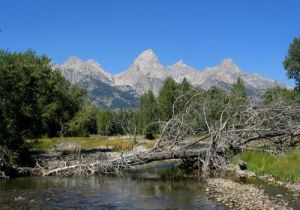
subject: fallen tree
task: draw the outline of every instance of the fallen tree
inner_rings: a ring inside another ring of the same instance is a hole
[[[73,165],[55,169],[48,171],[41,171],[41,175],[45,176],[52,175],[57,175],[64,176],[78,174],[90,175],[95,173],[108,174],[116,174],[121,173],[122,169],[130,168],[132,166],[144,164],[151,162],[172,159],[180,159],[193,158],[204,157],[206,153],[206,149],[202,149],[198,150],[181,150],[171,151],[151,152],[151,150],[137,154],[130,154],[126,156],[122,156],[118,158],[108,161],[98,161],[93,163],[80,165]]]
[[[300,130],[300,103],[286,104],[287,103],[266,104],[250,102],[253,104],[245,103],[239,104],[226,102],[217,114],[218,119],[212,117],[212,111],[210,108],[216,101],[212,100],[208,97],[203,97],[201,93],[193,96],[186,104],[182,112],[172,117],[164,126],[161,137],[154,148],[164,147],[170,150],[175,147],[185,148],[196,144],[204,140],[209,140],[209,146],[202,163],[202,168],[204,172],[220,167],[228,163],[228,155],[237,153],[248,148],[266,151],[276,156],[281,156],[291,147],[299,142]],[[190,143],[184,143],[186,138],[191,135],[201,135],[202,137],[197,140]],[[207,132],[203,135],[203,130],[199,129],[199,122],[204,122],[206,127]],[[240,99],[233,99],[236,101]]]
[[[78,164],[61,167],[50,170],[46,170],[46,169],[38,165],[35,168],[23,167],[18,168],[19,172],[23,174],[31,173],[32,175],[41,176],[57,175],[61,176],[78,175],[86,175],[88,176],[96,173],[105,174],[120,174],[122,169],[130,168],[131,167],[137,165],[145,164],[150,162],[157,161],[173,159],[180,159],[195,158],[204,157],[206,153],[207,149],[203,148],[204,149],[193,150],[189,149],[185,150],[177,150],[165,151],[153,152],[151,149],[144,152],[138,153],[130,153],[126,155],[121,155],[121,157],[110,160],[101,160],[94,162],[86,164]]]
[[[52,175],[68,176],[69,175],[90,175],[95,173],[108,174],[120,174],[123,169],[155,161],[170,159],[180,159],[191,160],[197,158],[198,163],[197,166],[206,173],[226,165],[230,156],[234,155],[247,148],[266,151],[277,156],[283,155],[287,151],[299,141],[300,131],[300,107],[299,103],[289,104],[284,103],[266,104],[250,102],[244,99],[234,98],[225,95],[222,100],[213,98],[200,91],[191,95],[180,112],[173,112],[172,118],[166,122],[162,122],[161,136],[157,141],[154,147],[144,152],[138,153],[121,154],[119,158],[104,160],[98,160],[87,163],[82,163],[51,169],[44,168],[37,165],[35,169],[21,168],[21,171],[32,170],[32,174],[47,176]],[[190,136],[198,137],[193,140],[188,140]],[[214,107],[217,102],[219,107]]]

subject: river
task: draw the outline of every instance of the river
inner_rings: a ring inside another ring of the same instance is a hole
[[[84,177],[28,177],[18,178],[0,182],[0,209],[225,209],[225,207],[208,198],[208,196],[205,192],[204,184],[203,180],[188,178],[181,171],[174,169],[157,169],[153,170],[138,170],[134,172],[127,173],[122,176],[93,176],[88,178]]]

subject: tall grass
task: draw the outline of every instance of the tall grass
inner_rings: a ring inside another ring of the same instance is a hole
[[[115,151],[132,150],[134,145],[134,141],[130,139],[118,138],[118,137],[111,139],[92,137],[69,137],[65,138],[44,138],[31,140],[27,140],[25,141],[28,146],[33,149],[39,150],[45,152],[50,152],[54,147],[57,144],[65,142],[73,142],[78,144],[81,148],[86,149],[91,149],[104,147],[108,148],[112,148]]]
[[[276,158],[268,154],[263,152],[253,151],[245,151],[238,157],[243,161],[247,162],[248,169],[260,175],[265,174],[273,175],[278,178],[286,181],[295,182],[300,182],[300,148],[297,148],[292,151],[285,155],[285,156],[280,158]]]

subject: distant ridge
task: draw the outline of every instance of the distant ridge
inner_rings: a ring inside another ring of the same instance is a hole
[[[271,87],[278,86],[286,86],[282,83],[268,78],[263,77],[258,74],[252,74],[243,72],[233,60],[229,58],[224,59],[218,66],[207,68],[201,71],[184,63],[184,61],[180,60],[174,64],[165,67],[161,64],[158,58],[152,49],[147,49],[140,54],[129,67],[128,69],[118,74],[114,75],[104,70],[99,63],[91,59],[84,62],[80,58],[73,56],[60,65],[56,65],[60,70],[63,76],[73,84],[77,84],[87,89],[92,97],[100,106],[110,108],[136,107],[138,104],[138,96],[148,90],[152,90],[157,95],[164,81],[168,77],[172,77],[176,82],[180,82],[185,78],[194,86],[206,89],[215,86],[226,88],[230,87],[240,76],[244,81],[248,92],[252,94],[259,95]]]

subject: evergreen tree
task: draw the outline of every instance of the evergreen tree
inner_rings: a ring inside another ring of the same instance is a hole
[[[243,81],[239,76],[236,81],[233,85],[233,87],[231,93],[239,97],[244,98],[246,97],[246,92],[245,85]]]
[[[159,111],[161,120],[167,120],[171,118],[173,114],[173,105],[175,101],[176,97],[177,83],[170,77],[166,79],[159,93],[158,99],[157,102],[157,107]]]
[[[184,93],[186,93],[191,90],[192,86],[185,77],[179,85],[178,83],[178,90]]]
[[[175,103],[175,113],[182,111],[186,103],[194,93],[192,90],[192,85],[188,82],[186,78],[184,78],[181,83],[177,84],[176,93],[175,91],[175,96],[177,99]]]
[[[247,98],[245,85],[243,81],[240,77],[238,77],[231,90],[230,100],[234,107],[244,106],[247,102]]]
[[[139,110],[139,125],[140,131],[144,134],[152,134],[152,135],[158,131],[157,123],[156,125],[155,123],[157,120],[157,113],[156,100],[154,95],[152,91],[150,90],[149,90],[140,97]]]
[[[207,109],[207,119],[208,117],[209,121],[214,122],[219,120],[222,113],[225,109],[226,106],[229,102],[228,93],[227,95],[226,91],[220,88],[216,87],[211,87],[210,89],[206,91],[206,95],[203,103],[206,103],[205,106]]]
[[[296,83],[296,87],[300,88],[300,37],[296,37],[298,38],[294,38],[293,42],[291,43],[289,47],[288,54],[285,58],[284,62],[283,63],[284,67],[287,71],[287,74],[288,78],[293,79],[294,79]]]

